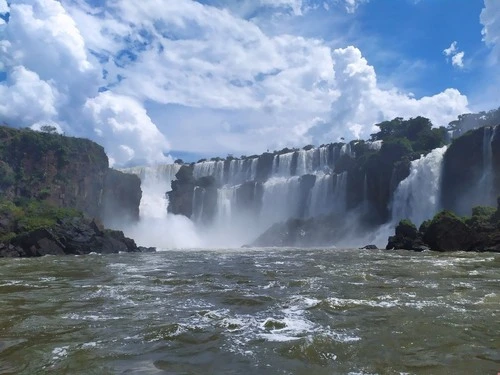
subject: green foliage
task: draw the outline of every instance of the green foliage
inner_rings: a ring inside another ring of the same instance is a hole
[[[420,225],[419,230],[420,233],[423,234],[426,232],[430,225],[432,221],[431,219],[427,220],[426,220]]]
[[[472,227],[485,226],[496,221],[496,217],[497,209],[493,207],[483,206],[472,207],[472,216],[465,220],[466,224]]]
[[[0,199],[0,217],[5,225],[0,228],[0,241],[4,242],[9,240],[16,235],[24,232],[28,232],[36,229],[54,226],[60,220],[72,217],[81,217],[84,215],[79,211],[74,209],[57,207],[47,202],[33,199],[20,199],[14,202],[4,199]]]
[[[396,231],[396,236],[403,237],[412,238],[416,238],[417,236],[417,229],[415,225],[408,219],[404,219],[399,222],[399,223],[396,228],[395,233]]]
[[[308,151],[314,148],[314,146],[310,144],[308,145],[307,145],[303,147],[303,150]]]
[[[457,220],[465,223],[465,218],[460,217],[451,211],[447,210],[442,210],[434,216],[429,225],[435,224],[436,223],[442,220],[447,218],[453,220]]]
[[[407,227],[411,227],[411,228],[416,230],[416,226],[415,225],[411,220],[407,219],[402,219],[401,221],[400,219],[399,225]]]
[[[496,208],[487,206],[477,206],[472,208],[472,217],[480,217],[489,218],[495,214],[496,210]]]
[[[184,161],[183,160],[179,158],[180,159],[176,159],[174,162],[174,164],[184,164]]]
[[[371,141],[383,140],[384,144],[388,142],[394,142],[400,139],[408,140],[408,144],[417,158],[420,154],[425,154],[435,148],[445,144],[447,137],[447,129],[443,127],[432,129],[432,122],[428,119],[420,116],[408,120],[404,120],[399,117],[389,121],[385,121],[377,125],[380,129],[380,131],[371,135]]]
[[[11,186],[15,183],[16,177],[16,175],[11,167],[6,163],[0,160],[0,188],[5,188]]]
[[[402,159],[403,157],[408,156],[413,153],[413,149],[409,140],[405,138],[387,138],[382,145],[380,152],[380,156],[385,160],[393,163]]]

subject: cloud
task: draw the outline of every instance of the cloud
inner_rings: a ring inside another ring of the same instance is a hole
[[[465,54],[463,51],[459,51],[457,41],[455,41],[451,43],[450,47],[447,48],[443,50],[443,54],[447,57],[447,61],[450,61],[449,57],[451,57],[451,62],[452,66],[456,67],[461,69],[464,68],[464,63],[463,59]]]
[[[463,57],[464,59],[464,53],[465,52],[461,51],[452,56],[452,65],[457,67],[460,68],[464,68]]]
[[[0,14],[4,14],[9,12],[9,7],[6,0],[0,0]]]
[[[482,32],[483,36],[483,40],[485,43],[493,48],[493,55],[496,61],[500,60],[500,2],[496,0],[485,0],[484,3],[485,5],[482,11],[480,16],[480,20],[483,26]]]
[[[446,56],[450,56],[454,55],[457,51],[457,43],[455,40],[449,47],[443,50],[443,54]]]
[[[437,125],[445,124],[467,109],[467,98],[452,88],[420,99],[378,81],[375,69],[355,46],[334,49],[324,40],[288,33],[268,32],[250,18],[246,19],[230,8],[213,6],[190,0],[163,1],[161,8],[154,0],[137,1],[111,0],[105,3],[80,0],[21,0],[11,5],[10,18],[0,39],[0,62],[5,65],[8,81],[0,85],[0,92],[13,98],[26,97],[24,103],[34,100],[33,108],[25,113],[10,98],[0,110],[1,117],[28,124],[49,121],[56,123],[68,134],[86,136],[103,144],[110,158],[117,164],[165,160],[164,153],[172,144],[174,149],[215,154],[234,153],[256,153],[269,149],[333,141],[341,137],[367,137],[373,130],[373,123],[398,116],[428,115]],[[248,5],[265,8],[270,20],[285,9],[288,17],[306,17],[310,8],[324,2],[296,0],[261,0]],[[353,10],[364,1],[328,1]],[[33,82],[34,92],[23,91],[23,82]]]
[[[94,130],[100,142],[111,155],[110,163],[123,165],[132,160],[146,162],[168,162],[162,151],[167,151],[169,147],[167,140],[159,131],[149,117],[141,104],[130,97],[117,95],[109,91],[101,93],[96,97],[88,100],[84,107],[84,113],[95,126]]]
[[[13,126],[27,126],[31,125],[36,121],[49,119],[57,114],[56,103],[58,96],[58,92],[48,83],[44,81],[34,72],[28,70],[21,65],[12,69],[7,76],[7,80],[0,83],[0,96],[2,99],[0,102],[0,121]]]
[[[302,0],[260,0],[260,4],[275,7],[283,7],[291,9],[295,15],[302,15],[302,10],[303,4]]]
[[[373,124],[399,116],[414,117],[421,115],[430,118],[436,126],[446,125],[460,113],[467,111],[468,99],[456,89],[448,89],[441,93],[431,96],[416,99],[410,94],[401,92],[396,89],[382,89],[378,83],[375,70],[362,55],[360,50],[352,45],[348,47],[336,49],[332,52],[335,74],[335,88],[341,95],[331,104],[331,115],[328,121],[312,126],[309,132],[317,143],[325,142],[329,139],[349,138],[353,136],[357,138],[367,138],[375,129]]]
[[[366,3],[370,0],[344,0],[345,4],[345,8],[348,13],[354,13],[361,4]]]
[[[163,151],[167,150],[163,135],[157,130],[158,141],[140,146],[136,140],[148,140],[154,126],[144,113],[142,104],[120,95],[104,101],[105,95],[99,95],[99,88],[106,83],[102,79],[103,69],[98,60],[90,53],[85,40],[76,23],[60,2],[52,0],[21,0],[11,4],[9,20],[4,27],[0,41],[0,63],[7,74],[7,81],[0,86],[3,102],[0,106],[0,120],[8,121],[15,126],[29,126],[37,123],[51,121],[56,124],[68,134],[88,137],[95,140],[103,141],[94,130],[109,123],[103,117],[85,116],[88,104],[95,102],[103,107],[108,105],[112,114],[115,109],[117,116],[122,115],[118,102],[122,101],[122,106],[129,106],[126,126],[133,128],[132,121],[144,121],[144,125],[136,126],[133,131],[102,131],[113,136],[106,140],[106,150],[111,158],[118,162],[125,163],[135,158],[144,161],[150,157],[154,160],[158,160]],[[122,152],[127,147],[134,152]]]

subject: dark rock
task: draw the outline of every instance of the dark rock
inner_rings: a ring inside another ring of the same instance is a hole
[[[193,211],[193,201],[196,182],[193,173],[194,165],[183,165],[176,174],[176,180],[171,183],[172,190],[167,193],[169,200],[168,211],[174,214],[187,216],[189,219],[192,215]]]
[[[136,175],[124,173],[113,169],[108,169],[104,181],[104,186],[101,212],[100,217],[107,222],[119,217],[121,222],[137,222],[139,219],[139,207],[142,195],[140,178]]]
[[[367,245],[359,249],[375,250],[379,249],[378,248],[377,246],[373,244],[368,244],[370,245]]]
[[[140,252],[147,253],[151,253],[156,252],[156,248],[154,247],[147,247],[139,246],[138,249]]]
[[[81,217],[75,217],[59,221],[55,226],[48,228],[43,228],[20,234],[16,236],[7,244],[0,244],[0,257],[35,257],[47,255],[63,255],[68,254],[79,255],[88,254],[92,252],[107,254],[122,252],[134,252],[143,251],[144,248],[138,248],[133,240],[124,236],[123,232],[112,230],[101,230],[95,221]]]
[[[396,236],[403,237],[407,237],[410,239],[416,239],[418,234],[417,228],[416,227],[411,221],[407,220],[401,220],[397,227],[396,226],[395,232]]]
[[[468,215],[473,207],[479,205],[495,205],[496,198],[500,193],[500,139],[498,135],[492,138],[493,134],[499,131],[499,127],[493,128],[486,127],[470,131],[454,140],[444,155],[443,164],[441,195],[441,201],[444,209],[455,212],[460,215]],[[493,174],[492,188],[489,192],[480,186],[483,178],[484,168],[491,162]],[[485,142],[491,142],[492,160],[483,160],[489,154],[483,151],[488,148]]]
[[[405,219],[400,221],[395,230],[395,236],[389,237],[387,246],[386,247],[387,250],[400,249],[418,251],[423,251],[426,247],[421,234],[417,230],[416,226],[410,221]]]
[[[15,129],[0,125],[0,190],[4,198],[12,201],[18,199],[34,199],[46,201],[57,207],[75,209],[83,212],[88,216],[104,219],[104,213],[112,212],[121,217],[125,216],[137,220],[140,197],[140,182],[137,177],[126,175],[108,168],[109,163],[103,147],[90,140],[48,133],[34,131],[30,129]]]
[[[273,164],[274,158],[274,154],[267,152],[259,156],[258,159],[256,173],[256,181],[261,182],[265,182],[269,177],[272,171]]]
[[[474,242],[474,234],[471,230],[459,217],[448,211],[442,211],[435,216],[425,232],[423,238],[425,242],[432,250],[441,251],[456,251],[460,250],[465,251],[470,250]]]

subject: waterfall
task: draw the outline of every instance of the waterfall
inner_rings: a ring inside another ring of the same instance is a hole
[[[295,176],[290,178],[276,177],[272,177],[263,184],[264,191],[263,195],[262,210],[259,217],[259,227],[268,227],[274,223],[286,220],[287,219],[296,216],[297,210],[297,205],[299,193],[299,177]]]
[[[121,171],[137,175],[141,180],[142,198],[140,204],[140,218],[166,218],[167,214],[167,208],[168,202],[165,195],[167,191],[171,191],[171,183],[175,178],[176,173],[180,170],[181,165],[177,164],[167,164],[148,167],[139,167],[124,169]]]
[[[394,223],[398,222],[402,219],[410,219],[414,224],[418,226],[424,221],[433,217],[440,207],[439,197],[440,193],[442,165],[443,157],[447,147],[445,146],[434,150],[425,156],[411,162],[410,173],[406,179],[400,182],[394,194],[392,206],[392,218]]]
[[[127,236],[134,238],[139,245],[156,247],[160,248],[189,248],[200,247],[202,243],[193,224],[189,219],[182,216],[167,214],[168,201],[166,192],[171,190],[171,182],[175,180],[175,176],[181,167],[178,163],[143,167],[137,167],[120,170],[123,172],[137,175],[141,180],[141,184],[142,196],[140,204],[140,219],[139,223],[131,224],[121,228]]]
[[[353,155],[349,144],[331,144],[315,148],[296,150],[271,156],[237,159],[204,161],[193,164],[193,177],[197,180],[203,177],[213,177],[216,185],[209,187],[195,186],[192,198],[193,210],[190,218],[167,214],[168,199],[164,193],[171,190],[171,183],[182,165],[175,164],[138,168],[131,168],[123,172],[136,174],[141,178],[143,194],[140,207],[141,224],[135,230],[134,238],[141,238],[141,234],[156,238],[178,237],[176,233],[171,233],[169,227],[176,227],[176,231],[189,234],[175,246],[184,247],[203,243],[203,246],[240,246],[253,240],[272,225],[293,218],[307,218],[331,214],[345,215],[346,209],[347,183],[347,171],[339,174],[334,173],[335,164],[340,157]],[[164,241],[169,248],[172,241]]]

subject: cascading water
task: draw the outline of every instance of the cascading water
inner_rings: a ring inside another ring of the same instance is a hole
[[[142,196],[140,206],[140,221],[136,224],[127,224],[123,229],[126,235],[135,239],[142,245],[163,248],[189,248],[200,247],[202,243],[198,236],[196,229],[192,221],[185,217],[178,215],[172,215],[167,213],[168,202],[166,192],[171,190],[171,184],[180,168],[180,164],[168,164],[148,167],[138,167],[121,170],[124,172],[138,175],[141,181]]]
[[[137,175],[141,180],[142,197],[140,205],[140,215],[141,219],[154,218],[166,218],[167,214],[167,206],[168,202],[165,198],[165,193],[171,190],[171,183],[175,178],[176,173],[180,170],[181,165],[177,164],[168,164],[151,167],[136,167],[123,170],[124,172]]]
[[[434,216],[440,208],[439,201],[441,181],[442,163],[444,155],[447,148],[446,146],[434,150],[425,156],[411,162],[410,175],[404,180],[400,182],[394,194],[392,206],[392,217],[393,223],[397,223],[402,219],[410,219],[414,224],[418,226],[424,221]]]
[[[447,149],[447,146],[435,149],[428,154],[418,159],[411,162],[410,173],[408,177],[399,183],[394,193],[392,203],[391,213],[392,218],[389,222],[381,226],[375,231],[369,234],[364,240],[367,243],[372,243],[384,248],[386,246],[388,237],[394,235],[394,229],[401,219],[410,219],[418,228],[424,220],[430,219],[437,213],[440,208],[439,196],[440,198],[441,179],[444,155]]]
[[[205,206],[205,189],[196,187],[194,195],[193,212],[191,217],[206,240],[205,246],[226,244],[239,245],[250,242],[273,224],[295,217],[313,217],[333,213],[344,213],[346,204],[347,173],[335,174],[334,167],[338,158],[344,155],[352,155],[350,145],[338,144],[274,155],[269,162],[269,173],[263,177],[259,158],[204,161],[194,164],[193,175],[195,179],[212,176],[217,184],[216,209],[212,211],[213,218],[209,222],[203,221]]]

